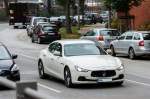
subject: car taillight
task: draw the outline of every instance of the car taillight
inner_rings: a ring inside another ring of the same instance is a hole
[[[102,41],[104,40],[103,36],[97,36],[97,40]]]
[[[144,41],[140,41],[139,44],[139,46],[144,46]]]

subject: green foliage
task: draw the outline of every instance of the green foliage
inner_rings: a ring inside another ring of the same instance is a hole
[[[148,21],[144,22],[141,26],[139,26],[138,30],[145,31],[150,31],[150,21]]]
[[[59,32],[60,32],[62,39],[77,39],[81,36],[80,35],[78,32],[78,28],[75,26],[73,26],[72,29],[72,33],[67,33],[66,28],[62,27],[63,28],[60,28]]]
[[[104,0],[104,3],[106,7],[110,7],[111,6],[114,10],[118,11],[127,12],[131,9],[129,8],[132,8],[132,6],[139,6],[143,0]]]
[[[115,18],[113,18],[111,24],[111,28],[119,29],[120,22],[119,19]]]

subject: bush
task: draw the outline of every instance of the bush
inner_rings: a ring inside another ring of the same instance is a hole
[[[148,21],[144,22],[141,26],[139,26],[138,30],[143,31],[150,31],[150,21]]]
[[[119,19],[115,18],[111,21],[111,28],[114,28],[119,29],[120,22]]]
[[[62,39],[78,39],[80,37],[80,33],[79,35],[78,30],[76,26],[73,26],[72,29],[72,33],[70,33],[70,34],[66,32],[66,28],[64,27],[60,28],[59,32],[60,32]]]

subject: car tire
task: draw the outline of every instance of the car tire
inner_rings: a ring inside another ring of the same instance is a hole
[[[42,61],[39,61],[38,66],[39,76],[41,79],[45,79],[46,77],[46,75],[44,71],[44,67]]]
[[[135,53],[133,48],[130,48],[129,51],[129,57],[130,59],[134,59],[135,57]]]
[[[116,82],[115,84],[116,86],[120,86],[125,82],[121,81],[120,82]]]
[[[111,51],[111,55],[113,56],[116,56],[116,54],[113,46],[110,47]]]
[[[72,82],[71,73],[68,67],[67,66],[64,70],[64,79],[66,87],[71,88],[73,86]]]

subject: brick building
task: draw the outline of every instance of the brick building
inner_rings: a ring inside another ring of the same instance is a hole
[[[147,21],[149,21],[150,23],[150,0],[144,0],[141,5],[137,7],[133,7],[130,11],[130,15],[133,15],[134,17],[134,25],[131,27],[135,27],[133,28],[136,29],[141,25],[145,23]]]

